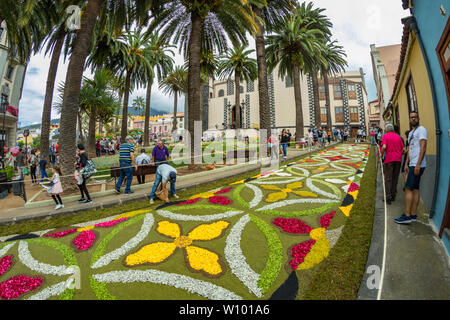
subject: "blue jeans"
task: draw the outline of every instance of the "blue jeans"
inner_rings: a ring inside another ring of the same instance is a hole
[[[44,181],[44,177],[48,179],[48,175],[46,171],[40,168],[41,179],[40,182],[43,182]]]
[[[133,176],[133,169],[131,166],[131,162],[125,161],[120,161],[120,168],[124,167],[126,168],[120,170],[120,176],[117,183],[115,187],[116,190],[120,190],[120,188],[125,177],[127,177],[125,192],[126,193],[130,192],[130,187],[132,182]]]
[[[155,198],[155,194],[158,187],[162,180],[162,176],[157,172],[155,178],[154,184],[152,188],[152,190],[149,197],[151,198],[149,199],[153,199]],[[170,195],[172,196],[177,193],[176,192],[175,185],[175,181],[171,179],[169,179],[170,183]]]
[[[282,146],[283,152],[283,156],[286,157],[287,155],[287,143],[283,143]]]

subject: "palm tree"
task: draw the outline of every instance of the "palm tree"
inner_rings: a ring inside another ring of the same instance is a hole
[[[335,73],[344,72],[347,65],[347,63],[345,59],[346,55],[343,49],[343,47],[337,44],[337,41],[327,41],[322,47],[321,54],[325,63],[322,63],[320,67],[320,72],[323,78],[324,82],[326,100],[327,118],[327,128],[331,129],[332,127],[330,104],[331,99],[330,98],[329,84],[328,75]]]
[[[164,94],[174,95],[174,113],[172,129],[173,131],[177,131],[177,113],[178,95],[183,91],[187,76],[187,71],[184,67],[180,66],[176,66],[174,70],[168,74],[166,78],[161,81],[159,87]]]
[[[294,15],[299,17],[304,20],[305,25],[308,25],[308,28],[312,30],[320,30],[322,34],[319,37],[320,42],[324,42],[331,37],[331,28],[333,26],[328,17],[322,14],[325,9],[321,8],[317,8],[313,9],[313,2],[308,3],[304,2],[296,8],[294,12]],[[311,75],[313,87],[314,105],[315,125],[320,128],[321,125],[321,118],[319,94],[318,75],[321,64],[326,63],[322,55],[318,54],[312,61],[305,66],[305,71]]]
[[[246,81],[255,80],[258,74],[256,60],[249,56],[256,50],[246,50],[246,45],[240,45],[228,50],[227,54],[221,57],[221,62],[217,71],[221,78],[229,79],[234,72],[235,80],[235,97],[236,119],[236,128],[241,129],[240,112],[240,83],[242,79]]]
[[[258,69],[258,83],[259,107],[260,129],[266,129],[269,137],[271,134],[269,96],[266,55],[265,42],[265,33],[270,32],[286,18],[291,12],[293,5],[291,0],[267,0],[267,6],[261,7],[256,4],[252,4],[252,9],[257,18],[255,21],[258,27],[258,31],[254,34],[257,57]]]
[[[173,67],[174,59],[169,55],[170,53],[173,57],[175,53],[171,50],[174,46],[168,44],[159,37],[157,33],[149,34],[149,40],[151,48],[151,60],[152,68],[156,70],[156,74],[160,82],[167,74]],[[154,80],[154,76],[150,74],[147,81],[146,101],[145,106],[144,131],[144,137],[143,141],[145,147],[149,145],[149,125],[150,111],[151,93],[152,87]]]
[[[209,0],[181,1],[154,0],[153,3],[157,9],[155,13],[156,16],[149,28],[151,32],[155,28],[163,30],[160,34],[168,39],[172,39],[179,44],[189,61],[188,76],[188,131],[192,134],[194,130],[194,121],[199,119],[201,72],[200,63],[202,50],[223,52],[227,47],[227,37],[234,43],[246,43],[245,31],[256,32],[257,28],[249,1],[239,0],[231,0],[213,1]],[[194,165],[194,143],[195,139],[191,139],[191,169]],[[251,2],[261,6],[265,6],[265,0],[255,0]]]
[[[144,110],[146,102],[142,96],[139,96],[135,98],[132,103],[132,107],[136,110],[139,110],[139,115],[142,116],[144,115]]]
[[[274,34],[267,37],[267,45],[266,49],[267,57],[267,62],[270,73],[274,70],[276,66],[279,66],[279,76],[284,78],[288,74],[294,81],[294,90],[296,109],[296,139],[298,144],[304,135],[304,124],[300,85],[300,72],[304,69],[306,65],[311,65],[318,53],[321,45],[319,40],[323,34],[319,29],[310,29],[310,23],[301,16],[295,15],[286,19],[284,23],[274,29]]]

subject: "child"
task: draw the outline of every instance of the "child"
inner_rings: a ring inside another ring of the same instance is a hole
[[[302,147],[302,149],[305,149],[305,145],[306,143],[305,138],[302,137],[300,140]]]
[[[63,191],[62,186],[60,179],[61,174],[61,170],[58,166],[54,166],[52,169],[53,175],[51,179],[50,178],[51,186],[51,193],[52,197],[56,204],[55,210],[59,209],[64,208],[60,195]]]

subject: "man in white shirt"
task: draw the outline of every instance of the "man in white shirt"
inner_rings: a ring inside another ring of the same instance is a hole
[[[155,194],[160,182],[162,184],[162,188],[164,189],[166,188],[166,184],[170,179],[170,194],[176,198],[180,198],[176,194],[175,184],[176,180],[177,170],[173,167],[167,164],[159,165],[156,173],[155,180],[152,190],[150,194],[150,204],[154,203]],[[164,201],[169,202],[168,198]]]
[[[146,154],[145,153],[145,149],[141,149],[141,153],[140,155],[136,157],[136,163],[138,166],[143,165],[150,164],[151,162],[151,161],[150,157]],[[144,184],[145,182],[145,175],[137,175],[138,183],[140,184]]]
[[[410,124],[412,129],[408,136],[409,150],[405,164],[405,172],[407,175],[405,186],[406,195],[405,212],[401,217],[395,219],[395,222],[401,224],[408,224],[413,221],[417,221],[417,208],[419,203],[420,195],[419,191],[420,187],[420,179],[426,167],[426,159],[425,155],[427,146],[427,131],[424,127],[419,125],[419,117],[417,111],[412,111],[409,116],[410,118]]]

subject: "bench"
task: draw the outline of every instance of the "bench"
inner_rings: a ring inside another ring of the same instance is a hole
[[[146,164],[148,165],[140,165],[137,170],[133,165],[133,176],[155,174],[157,169],[156,165],[150,164]],[[110,167],[110,176],[114,178],[116,178],[120,177],[120,167],[115,166],[111,166],[113,167]]]

